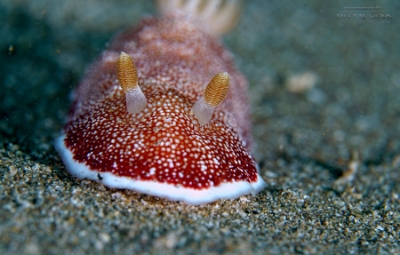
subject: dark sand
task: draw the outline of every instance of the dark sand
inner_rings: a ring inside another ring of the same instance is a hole
[[[53,139],[58,135],[69,107],[69,94],[82,76],[86,67],[98,56],[110,38],[123,27],[136,24],[144,13],[156,14],[152,2],[123,0],[115,1],[97,0],[88,1],[4,0],[0,4],[1,85],[0,100],[0,254],[282,254],[400,254],[399,236],[400,228],[400,134],[400,72],[399,59],[400,3],[393,1],[377,1],[372,4],[383,8],[369,11],[344,11],[347,6],[371,6],[360,3],[309,1],[284,4],[279,1],[249,1],[245,4],[241,21],[237,28],[223,39],[234,54],[238,66],[249,79],[253,113],[253,133],[258,145],[255,154],[268,187],[255,197],[247,196],[234,200],[224,200],[197,207],[123,190],[109,189],[95,182],[75,179],[67,173],[53,146]],[[293,75],[311,71],[319,78],[314,87],[297,93],[290,92],[285,85]],[[337,14],[364,14],[365,19],[337,19]],[[372,19],[370,14],[390,14],[395,19]],[[359,164],[358,171],[346,178],[351,162]]]

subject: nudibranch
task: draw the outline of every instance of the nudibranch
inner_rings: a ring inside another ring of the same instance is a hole
[[[232,56],[220,43],[218,36],[228,30],[237,18],[238,10],[237,1],[229,1],[219,6],[215,6],[222,1],[208,1],[188,0],[179,6],[180,1],[158,1],[163,16],[159,18],[145,17],[137,28],[118,35],[90,68],[73,93],[73,101],[62,136],[55,140],[55,146],[69,172],[76,177],[96,180],[111,188],[128,189],[151,195],[195,205],[207,203],[220,199],[231,199],[250,194],[254,195],[263,189],[266,184],[258,172],[257,164],[250,154],[252,143],[246,80],[235,68]]]

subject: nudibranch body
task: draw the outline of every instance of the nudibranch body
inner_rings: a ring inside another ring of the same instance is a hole
[[[62,136],[56,139],[55,145],[68,171],[75,176],[99,181],[111,188],[129,189],[152,195],[196,205],[210,202],[220,199],[232,199],[244,195],[257,193],[266,186],[258,172],[256,163],[249,153],[252,145],[246,80],[234,67],[232,56],[221,44],[212,29],[197,17],[177,12],[170,12],[161,18],[145,18],[137,29],[120,34],[89,69],[86,75],[74,92],[74,99]]]

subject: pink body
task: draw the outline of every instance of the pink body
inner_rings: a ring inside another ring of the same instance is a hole
[[[55,144],[70,172],[82,178],[96,179],[111,187],[128,188],[174,200],[182,200],[194,204],[213,201],[219,198],[234,198],[240,195],[258,192],[266,185],[258,174],[255,162],[249,153],[251,149],[251,135],[246,80],[234,67],[231,54],[222,46],[219,40],[208,33],[205,25],[197,20],[186,16],[176,14],[158,19],[154,18],[145,18],[136,30],[126,32],[118,36],[96,62],[92,65],[74,93],[74,101],[64,130],[65,134]],[[117,79],[117,60],[122,50],[131,56],[136,65],[139,78],[139,85],[148,101],[146,108],[137,115],[127,113],[125,97]],[[228,95],[221,105],[217,107],[209,124],[201,127],[191,111],[192,106],[203,95],[204,89],[213,76],[220,72],[228,72],[231,79]],[[240,187],[238,192],[233,191],[234,195],[219,194],[204,198],[192,199],[174,193],[193,191],[194,196],[202,196],[224,185],[229,190],[234,189],[236,182]],[[121,177],[126,181],[138,182],[146,188],[137,188],[134,184],[114,185],[108,181],[103,181],[104,174],[110,174],[115,178]],[[175,189],[172,195],[159,191],[151,192],[152,184],[158,184]],[[91,176],[84,174],[88,170]]]

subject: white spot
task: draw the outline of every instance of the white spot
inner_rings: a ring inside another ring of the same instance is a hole
[[[156,168],[152,167],[151,169],[150,167],[150,175],[154,175],[155,173]]]

